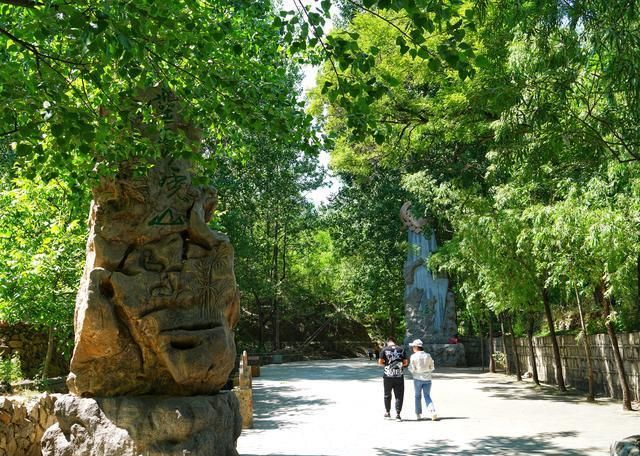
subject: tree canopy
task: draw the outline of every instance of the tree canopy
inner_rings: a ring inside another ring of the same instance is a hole
[[[259,133],[268,141],[295,144],[302,149],[309,146],[309,118],[302,112],[290,85],[296,74],[281,49],[283,41],[273,23],[275,15],[269,2],[236,1],[116,2],[110,0],[72,3],[59,0],[42,2],[2,1],[0,7],[3,21],[0,27],[1,50],[0,93],[5,105],[0,117],[0,134],[12,144],[18,164],[23,171],[50,177],[60,175],[79,182],[95,174],[112,172],[123,161],[145,166],[158,156],[187,157],[213,167],[212,157],[221,153],[240,153],[246,132]],[[167,112],[152,107],[140,95],[146,88],[162,86],[179,100],[181,119],[199,129],[210,142],[207,151],[193,149],[180,130],[166,128]]]
[[[403,333],[402,266],[407,248],[397,210],[407,199],[430,220],[441,247],[428,266],[449,274],[458,302],[461,334],[482,333],[498,320],[514,322],[507,332],[553,334],[562,325],[566,331],[594,332],[615,330],[637,330],[640,326],[639,146],[640,142],[640,7],[626,0],[595,0],[516,2],[504,0],[294,0],[292,11],[282,11],[271,2],[182,0],[161,2],[0,0],[0,95],[5,103],[0,115],[0,153],[2,172],[0,239],[0,298],[2,315],[38,320],[40,309],[59,308],[60,297],[71,292],[81,256],[82,221],[93,179],[132,166],[142,172],[160,156],[192,159],[200,176],[216,186],[221,196],[221,210],[212,224],[230,234],[236,249],[236,266],[246,324],[239,332],[242,339],[273,350],[292,340],[313,338],[316,331],[341,318],[358,319],[375,337]],[[316,209],[304,196],[323,181],[315,159],[321,149],[328,152],[341,189],[327,204]],[[316,87],[305,101],[296,91],[304,62],[322,66]],[[180,108],[175,116],[161,106],[176,99]],[[150,104],[149,94],[165,94]]]

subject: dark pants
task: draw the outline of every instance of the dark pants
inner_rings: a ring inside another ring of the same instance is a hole
[[[395,398],[395,408],[398,415],[402,409],[404,393],[404,377],[383,377],[384,391],[384,399],[385,409],[387,413],[390,411],[391,403],[391,392],[393,391]]]

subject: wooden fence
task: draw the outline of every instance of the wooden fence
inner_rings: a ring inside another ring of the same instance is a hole
[[[606,334],[586,336],[591,349],[594,377],[594,386],[596,394],[621,399],[621,394],[616,367],[610,342]],[[582,342],[578,342],[575,336],[557,336],[561,357],[565,383],[580,391],[588,391],[587,360]],[[640,332],[634,333],[619,333],[618,338],[620,349],[624,363],[625,373],[630,387],[633,400],[640,400]],[[555,369],[551,337],[534,337],[533,342],[539,378],[544,383],[555,384]],[[461,340],[465,345],[468,366],[481,366],[480,339],[472,337]],[[531,357],[526,338],[516,338],[516,347],[520,359],[521,371],[532,371]],[[515,373],[515,361],[510,342],[507,337],[506,350],[510,363],[510,371]],[[502,337],[492,339],[495,352],[505,352]],[[483,341],[484,348],[484,364],[488,366],[488,338]]]

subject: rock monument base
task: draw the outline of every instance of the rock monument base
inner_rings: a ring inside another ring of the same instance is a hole
[[[436,370],[440,367],[467,367],[464,345],[460,343],[456,344],[447,344],[425,343],[423,347],[424,351],[430,354],[434,360]]]
[[[183,397],[167,396],[126,396],[103,398],[82,398],[71,395],[59,395],[54,410],[57,422],[46,431],[42,439],[42,456],[186,456],[237,456],[236,443],[241,431],[242,421],[237,398],[231,393],[224,392],[215,395]]]

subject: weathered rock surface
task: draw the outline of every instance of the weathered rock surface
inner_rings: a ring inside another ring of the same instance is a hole
[[[409,247],[404,269],[405,289],[404,299],[405,305],[406,335],[404,341],[405,345],[415,339],[421,339],[426,343],[425,350],[429,351],[437,366],[466,366],[464,347],[460,344],[448,344],[448,340],[457,333],[456,312],[454,295],[449,288],[449,281],[446,275],[434,273],[427,268],[429,256],[438,249],[434,230],[428,227],[425,219],[415,219],[410,211],[410,203],[404,203],[399,214],[408,231],[408,239]]]
[[[433,230],[429,230],[429,235],[425,236],[425,232],[417,233],[408,231],[409,250],[405,264],[404,276],[405,280],[405,314],[407,330],[406,342],[419,338],[426,342],[444,344],[457,332],[454,294],[449,289],[449,281],[445,275],[435,274],[426,267],[427,262],[431,254],[437,250],[437,243]]]
[[[69,392],[83,396],[108,396],[152,393],[174,395],[213,394],[224,385],[234,364],[235,352],[233,329],[238,319],[239,295],[233,270],[233,249],[227,237],[210,229],[207,225],[218,202],[214,189],[193,186],[186,163],[170,161],[158,165],[144,177],[127,176],[104,181],[94,190],[85,268],[76,304],[75,321],[75,346],[68,379]]]
[[[241,418],[236,397],[230,393],[221,393],[211,396],[175,397],[153,396],[94,398],[81,398],[71,395],[60,396],[55,405],[56,424],[49,428],[42,439],[42,456],[49,456],[199,456],[237,456],[236,442],[241,432]]]
[[[465,349],[463,344],[459,343],[457,344],[425,344],[423,349],[431,355],[436,364],[436,368],[441,367],[466,367],[467,365]]]

